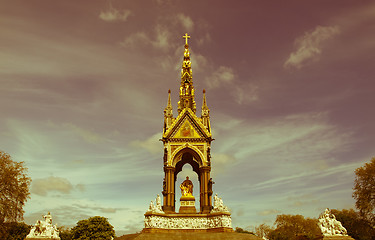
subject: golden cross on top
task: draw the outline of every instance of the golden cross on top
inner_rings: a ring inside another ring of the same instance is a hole
[[[188,40],[190,37],[186,32],[185,35],[182,37],[185,38],[186,42],[185,44],[188,45]]]

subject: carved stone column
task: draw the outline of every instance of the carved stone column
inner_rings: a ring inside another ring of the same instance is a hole
[[[163,204],[163,211],[167,213],[171,213],[174,212],[175,200],[175,184],[174,173],[175,169],[174,167],[166,166],[164,169],[165,174],[166,188],[163,194],[164,197],[162,198],[164,199]]]
[[[208,185],[210,177],[210,173],[211,167],[209,166],[202,166],[201,168],[200,166],[201,177],[200,175],[201,183],[201,212],[204,213],[209,213],[211,209],[211,206],[209,196],[209,189]]]

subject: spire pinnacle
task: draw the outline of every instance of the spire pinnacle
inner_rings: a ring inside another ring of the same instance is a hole
[[[173,110],[171,102],[171,92],[169,88],[168,95],[168,100],[166,108],[165,107],[164,113],[165,117],[172,117],[173,115]]]
[[[190,37],[187,33],[182,37],[185,38],[185,46],[183,59],[181,73],[180,99],[178,103],[178,110],[179,114],[184,108],[190,108],[195,114],[196,108],[196,106],[194,98],[194,89],[192,77],[192,73],[190,55],[188,43],[188,40]]]
[[[209,112],[210,111],[209,109],[206,102],[206,94],[205,96],[206,91],[204,89],[203,92],[203,99],[202,108],[201,117],[203,125],[207,128],[210,133],[211,131],[210,127]]]
[[[203,96],[202,111],[202,117],[208,117],[209,115],[209,109],[206,102],[206,97],[205,92],[207,91],[203,90]]]
[[[169,108],[169,106],[172,110],[171,99],[171,91],[169,88],[168,93],[168,99],[167,108]]]
[[[186,32],[185,35],[182,37],[185,38],[185,45],[188,45],[188,39],[190,39],[190,37]]]

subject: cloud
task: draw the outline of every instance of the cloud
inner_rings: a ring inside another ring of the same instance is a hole
[[[236,86],[233,93],[235,100],[238,104],[241,104],[253,102],[258,100],[259,98],[258,91],[259,87],[252,83],[248,83],[241,86],[236,85]]]
[[[159,24],[155,27],[156,39],[157,40],[151,42],[154,47],[158,49],[163,49],[165,50],[169,48],[170,47],[169,43],[169,39],[171,34],[167,27],[163,25]]]
[[[54,177],[52,176],[47,178],[41,179],[36,179],[32,181],[31,193],[33,193],[42,196],[46,196],[47,192],[56,191],[65,194],[69,194],[73,189],[73,185],[66,178]],[[82,186],[79,186],[80,189],[82,189]]]
[[[63,126],[79,136],[87,142],[90,143],[94,144],[102,142],[104,139],[103,137],[96,133],[83,128],[77,126],[71,123],[64,123]]]
[[[112,5],[110,5],[108,10],[100,12],[99,17],[101,19],[104,21],[110,22],[123,21],[127,21],[128,17],[132,15],[132,13],[130,10],[126,9],[122,10],[118,10],[112,7]]]
[[[152,35],[156,37],[150,38],[147,32],[137,32],[132,34],[126,38],[120,44],[121,46],[126,47],[137,47],[145,45],[150,45],[156,49],[161,50],[166,50],[170,48],[170,44],[169,42],[171,34],[167,27],[163,25],[159,24],[154,28],[155,35]]]
[[[226,167],[227,169],[229,164],[230,165],[236,162],[236,159],[232,155],[221,153],[213,153],[212,156],[212,167],[213,165],[212,171],[212,175],[215,176],[216,176],[224,171],[225,171]]]
[[[137,32],[132,34],[128,37],[122,42],[120,44],[125,47],[132,47],[136,45],[137,44],[141,43],[145,44],[150,42],[150,40],[146,33],[144,32]]]
[[[161,152],[162,150],[162,146],[160,143],[159,139],[160,139],[162,135],[160,132],[153,135],[145,140],[135,140],[130,143],[130,146],[147,150],[149,152],[152,154],[157,154]]]
[[[300,207],[305,205],[309,205],[311,206],[317,203],[319,203],[319,200],[313,198],[315,197],[311,194],[303,194],[305,195],[289,197],[287,199],[290,204],[291,202],[291,206],[294,207]]]
[[[304,36],[297,38],[295,42],[297,49],[295,52],[292,52],[287,60],[284,64],[284,68],[294,67],[299,69],[300,68],[307,64],[307,62],[317,60],[318,56],[322,53],[322,46],[324,42],[338,34],[340,31],[338,26],[317,26],[314,31],[305,33]]]
[[[228,84],[234,81],[235,77],[235,74],[233,69],[229,67],[224,66],[220,66],[212,75],[206,78],[206,82],[208,87],[211,88],[217,88],[224,84]]]
[[[198,37],[197,42],[198,45],[201,46],[206,43],[212,42],[211,41],[211,37],[209,33],[207,31],[207,33],[202,36],[203,37]]]
[[[192,31],[194,27],[194,23],[190,17],[185,15],[181,13],[178,13],[176,17],[178,21],[179,21],[186,31]]]
[[[265,210],[263,211],[257,212],[257,215],[262,216],[274,215],[279,213],[281,212],[275,209],[267,209],[269,210]]]

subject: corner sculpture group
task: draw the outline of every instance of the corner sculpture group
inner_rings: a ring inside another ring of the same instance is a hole
[[[60,240],[59,233],[59,232],[56,225],[52,225],[52,217],[49,211],[48,214],[43,216],[44,220],[37,220],[36,224],[33,226],[30,232],[26,237],[26,239],[30,240],[35,239],[42,239],[40,238],[47,239]]]

